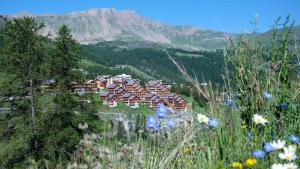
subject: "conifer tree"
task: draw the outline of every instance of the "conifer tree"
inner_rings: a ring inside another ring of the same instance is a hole
[[[55,49],[54,54],[52,58],[52,75],[54,76],[55,80],[57,80],[60,87],[64,90],[70,90],[70,84],[72,81],[80,79],[81,74],[78,70],[79,66],[80,55],[79,54],[79,45],[72,36],[71,31],[66,25],[64,25],[59,28],[57,39],[56,37],[55,42]]]
[[[19,98],[26,101],[29,100],[29,106],[24,108],[29,108],[23,111],[18,113],[26,113],[26,111],[30,111],[31,120],[31,124],[34,155],[37,157],[38,149],[38,141],[37,134],[36,117],[38,112],[36,102],[36,97],[39,91],[38,88],[40,87],[42,79],[42,75],[41,75],[43,63],[45,56],[43,50],[43,46],[41,42],[43,38],[38,32],[43,28],[43,24],[37,23],[33,18],[29,17],[24,17],[22,18],[16,18],[11,20],[7,22],[5,30],[6,40],[6,46],[5,46],[2,58],[2,65],[6,73],[12,75],[15,83],[17,92],[13,93]]]

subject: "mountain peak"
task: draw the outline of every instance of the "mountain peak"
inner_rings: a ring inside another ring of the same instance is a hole
[[[131,10],[118,10],[114,8],[92,8],[88,10],[87,10],[68,13],[66,15],[70,14],[73,15],[78,15],[82,14],[93,15],[110,14],[116,14],[118,13],[123,14],[127,13],[128,14],[132,14],[136,15],[136,12]]]
[[[191,26],[175,26],[167,24],[138,15],[135,11],[129,10],[119,10],[112,8],[94,8],[84,11],[74,12],[63,14],[38,14],[38,15],[27,12],[20,13],[16,15],[9,15],[8,18],[24,16],[30,16],[34,17],[45,24],[44,34],[50,33],[54,37],[59,27],[64,24],[68,25],[71,29],[74,37],[78,42],[86,44],[91,43],[97,43],[103,41],[139,41],[152,42],[166,45],[176,47],[194,49],[215,49],[221,47],[227,43],[221,32],[217,32],[201,29],[199,27]]]

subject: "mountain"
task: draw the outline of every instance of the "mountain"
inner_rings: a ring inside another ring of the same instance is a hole
[[[68,25],[72,30],[74,36],[77,41],[83,44],[88,44],[106,41],[141,41],[157,43],[164,45],[188,49],[193,49],[197,50],[201,49],[212,50],[222,47],[228,43],[223,32],[219,32],[203,29],[193,26],[175,26],[166,24],[137,15],[134,11],[126,10],[119,10],[108,8],[103,8],[99,9],[92,9],[85,11],[75,12],[64,14],[42,14],[38,15],[26,12],[10,15],[3,15],[8,18],[26,16],[31,16],[44,23],[46,27],[43,31],[44,35],[50,33],[53,38],[58,28],[58,27],[64,24]],[[237,35],[231,34],[229,36],[235,36]]]

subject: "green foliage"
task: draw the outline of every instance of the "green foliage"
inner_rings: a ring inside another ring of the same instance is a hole
[[[23,17],[25,18],[13,19],[8,22],[5,31],[5,38],[7,40],[1,54],[1,68],[0,73],[3,78],[0,78],[0,97],[1,101],[0,105],[11,108],[12,112],[8,114],[5,120],[5,128],[1,130],[0,153],[0,168],[25,168],[34,161],[40,166],[47,166],[53,168],[58,163],[65,165],[82,136],[82,131],[77,128],[79,123],[87,122],[92,132],[99,132],[101,128],[96,115],[95,114],[97,110],[96,104],[100,104],[91,96],[79,96],[72,93],[70,89],[70,82],[74,80],[80,80],[82,76],[79,70],[79,46],[72,37],[71,32],[66,26],[62,26],[54,43],[50,42],[38,34],[43,25],[38,23],[32,18]],[[43,81],[50,77],[54,78],[58,83],[54,90],[44,93],[40,87]],[[44,49],[45,45],[49,48]]]
[[[293,100],[295,94],[291,87],[292,78],[295,78],[295,70],[293,65],[297,64],[293,60],[296,55],[294,48],[290,47],[293,45],[289,39],[291,39],[291,35],[292,25],[289,25],[289,19],[281,25],[284,27],[281,30],[279,35],[277,35],[277,29],[274,29],[271,47],[266,47],[258,40],[254,42],[250,42],[244,36],[236,45],[232,46],[234,51],[229,59],[233,66],[232,79],[238,93],[240,93],[239,101],[241,106],[240,110],[244,117],[246,118],[257,112],[265,112],[263,113],[273,112],[278,119],[280,115],[291,112],[290,117],[294,112],[294,110],[286,111],[288,110],[278,110],[275,103],[280,104],[286,103],[293,106],[295,100]],[[267,108],[264,104],[265,99],[261,96],[264,92],[268,92],[275,94],[273,100],[269,102]],[[246,119],[249,123],[249,118]]]
[[[80,59],[79,52],[79,46],[73,38],[71,34],[71,30],[65,25],[63,25],[59,30],[57,34],[58,34],[56,40],[55,38],[54,47],[54,55],[52,55],[51,64],[52,75],[54,79],[58,81],[59,85],[63,88],[70,89],[70,82],[74,81],[78,81],[80,74],[76,73],[75,70],[79,68],[79,63]]]
[[[82,51],[81,55],[85,58],[94,62],[102,65],[108,67],[112,67],[116,65],[123,65],[125,64],[133,66],[147,74],[156,79],[161,79],[170,82],[185,83],[185,79],[181,76],[176,67],[168,58],[165,52],[159,48],[147,48],[125,49],[114,46],[108,45],[104,42],[94,45],[86,45],[82,46]],[[202,51],[187,51],[179,49],[169,49],[170,54],[179,62],[184,65],[189,73],[195,74],[198,79],[202,80],[206,80],[208,79],[215,83],[222,84],[222,79],[221,75],[223,66],[223,54],[222,50],[218,50],[214,52]],[[184,57],[180,55],[176,55],[178,52],[186,54],[191,54],[200,55],[204,57]],[[102,68],[98,67],[100,71],[94,73],[103,73],[101,74],[112,73]],[[98,71],[95,69],[88,69],[89,72]],[[136,74],[135,71],[131,73]]]

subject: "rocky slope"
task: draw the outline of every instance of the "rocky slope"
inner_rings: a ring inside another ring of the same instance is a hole
[[[175,26],[166,24],[137,15],[134,11],[124,10],[119,10],[107,8],[103,8],[99,9],[91,9],[86,11],[74,12],[60,15],[56,14],[45,14],[39,15],[28,13],[22,13],[11,15],[3,15],[8,18],[24,16],[31,16],[36,18],[40,21],[45,23],[45,28],[43,31],[44,34],[50,33],[54,37],[58,27],[64,24],[68,25],[71,28],[75,38],[81,43],[87,44],[105,41],[113,41],[117,40],[122,41],[144,41],[151,42],[183,48],[190,49],[214,49],[219,48],[225,45],[227,41],[222,32],[218,32],[207,30],[192,26]],[[235,36],[232,33],[231,36]]]

